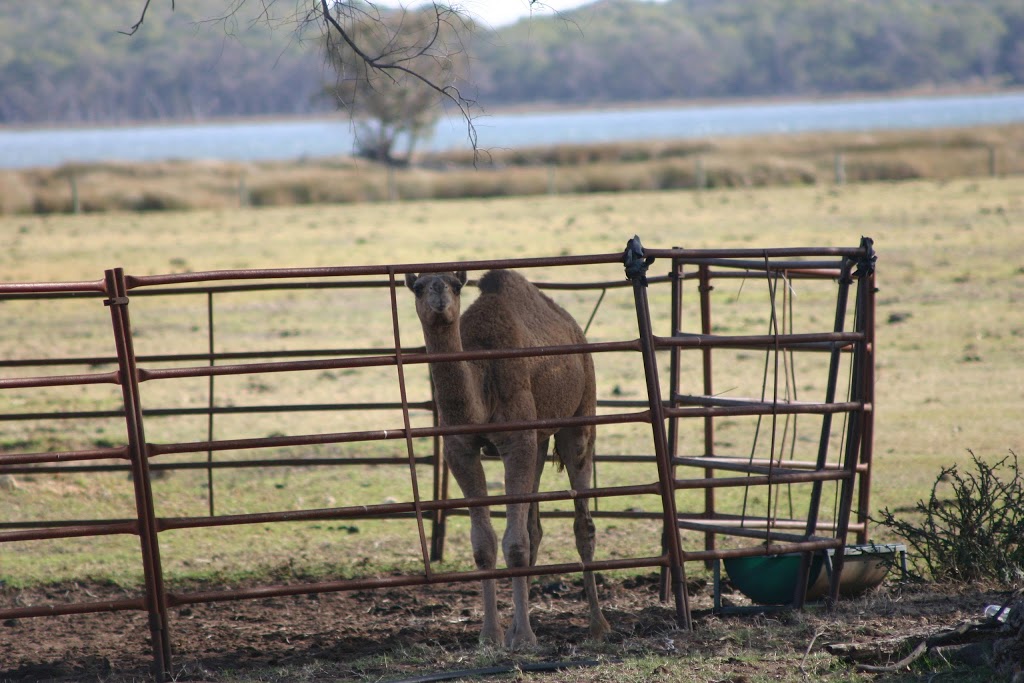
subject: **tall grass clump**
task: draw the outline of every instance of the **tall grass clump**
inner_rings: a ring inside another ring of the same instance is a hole
[[[973,468],[963,471],[956,465],[943,468],[934,483],[928,501],[917,501],[914,510],[922,520],[915,522],[900,519],[886,507],[879,521],[907,541],[918,564],[923,566],[934,580],[959,582],[996,581],[1007,584],[1021,584],[1024,580],[1024,481],[1017,456],[1012,452],[991,466],[971,452]],[[951,497],[941,494],[951,487]]]

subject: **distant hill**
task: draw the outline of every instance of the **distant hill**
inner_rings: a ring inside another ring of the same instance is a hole
[[[546,103],[586,104],[678,98],[835,95],[847,92],[875,92],[957,86],[1024,87],[1024,1],[1008,0],[672,0],[660,4],[635,0],[601,0],[560,16],[536,16],[495,32],[476,29],[468,44],[473,57],[469,91],[484,105]],[[152,3],[143,28],[133,37],[118,34],[137,20],[143,0],[62,0],[58,2],[0,2],[0,123],[103,123],[136,120],[306,114],[331,110],[330,102],[316,96],[332,77],[320,52],[318,28],[296,34],[294,20],[281,15],[268,23],[258,12],[278,5],[248,0],[237,13],[223,17],[238,0],[194,0]]]

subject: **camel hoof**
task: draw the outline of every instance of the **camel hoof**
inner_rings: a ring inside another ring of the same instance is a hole
[[[525,632],[521,633],[513,626],[506,631],[505,638],[505,645],[508,649],[520,651],[536,647],[538,643],[537,637],[531,629],[527,629]]]
[[[501,628],[495,625],[491,627],[485,626],[481,631],[479,638],[480,645],[501,645],[502,643]]]
[[[590,625],[589,632],[589,636],[592,641],[600,642],[605,641],[611,632],[611,628],[606,619],[601,615],[599,619],[592,619]]]

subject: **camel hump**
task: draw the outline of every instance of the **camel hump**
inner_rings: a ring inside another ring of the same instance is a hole
[[[478,286],[482,293],[487,294],[508,294],[512,289],[527,288],[531,287],[530,283],[520,274],[510,270],[499,269],[489,271],[482,276],[478,282]]]
[[[572,316],[518,272],[498,269],[487,272],[477,282],[482,295],[462,314],[462,337],[467,348],[514,348],[584,342],[583,333]]]

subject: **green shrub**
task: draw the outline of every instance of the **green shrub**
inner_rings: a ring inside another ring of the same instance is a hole
[[[914,510],[923,517],[919,525],[899,518],[886,508],[878,521],[906,540],[918,567],[926,569],[933,579],[966,582],[993,580],[1009,584],[1020,583],[1024,578],[1024,481],[1016,454],[1011,451],[1009,455],[990,466],[970,452],[975,470],[962,473],[957,465],[943,468],[933,486],[928,501],[917,501]],[[941,497],[940,489],[952,488],[952,498]]]

